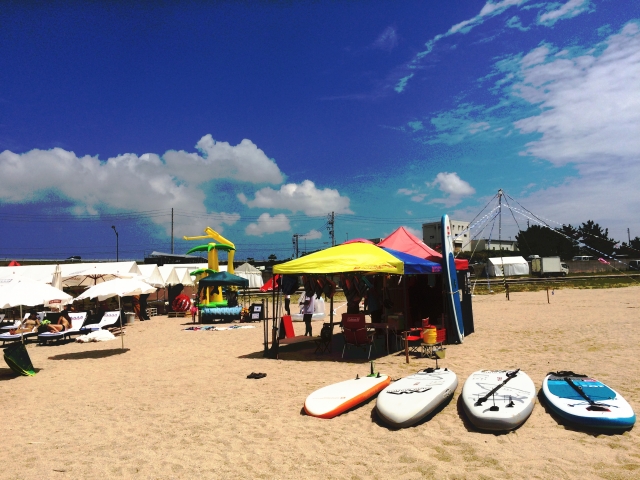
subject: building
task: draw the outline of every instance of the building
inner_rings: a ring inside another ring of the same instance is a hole
[[[509,251],[518,251],[517,242],[513,240],[483,239],[476,240],[472,240],[470,246],[472,251],[500,250]]]
[[[468,230],[470,223],[456,220],[450,220],[451,227],[454,240],[454,248],[455,252],[463,251],[464,252],[471,251],[470,234]],[[441,230],[441,221],[422,224],[423,238],[424,243],[431,248],[441,251],[442,250],[441,239],[442,235]]]

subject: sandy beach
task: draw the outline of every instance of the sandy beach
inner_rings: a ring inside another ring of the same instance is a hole
[[[631,479],[640,476],[640,427],[618,435],[595,435],[563,426],[538,401],[529,420],[515,432],[498,435],[477,432],[466,420],[457,400],[467,375],[481,368],[521,368],[529,374],[538,389],[548,371],[567,370],[591,374],[620,392],[640,413],[640,286],[605,290],[556,290],[548,305],[546,292],[512,293],[510,302],[501,295],[474,297],[475,331],[462,345],[449,345],[442,365],[458,373],[459,385],[453,400],[430,420],[408,429],[392,430],[380,423],[374,413],[375,399],[332,420],[316,419],[301,412],[306,395],[325,385],[368,373],[368,364],[362,351],[353,350],[341,361],[342,339],[335,336],[333,354],[317,355],[310,348],[282,347],[280,361],[262,358],[262,327],[222,331],[183,331],[191,319],[158,317],[128,326],[123,353],[118,340],[102,343],[39,346],[30,342],[27,349],[38,372],[35,377],[16,377],[4,363],[0,368],[0,395],[5,452],[0,478],[381,478],[532,478]],[[406,366],[403,354],[384,355],[382,340],[378,344],[377,369],[395,379],[434,364],[434,360],[415,358]],[[259,380],[245,378],[253,371],[268,374]],[[314,322],[314,333],[318,335],[322,322]],[[296,331],[303,334],[304,324],[297,322]]]

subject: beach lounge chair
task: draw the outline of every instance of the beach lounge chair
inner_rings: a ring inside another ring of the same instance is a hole
[[[99,330],[104,328],[119,327],[120,325],[119,318],[120,320],[120,311],[108,311],[110,312],[105,312],[100,322],[95,324],[83,325],[85,326],[81,329],[85,331],[90,331]]]
[[[77,335],[90,332],[82,328],[87,316],[87,312],[81,312],[75,313],[68,313],[71,320],[71,328],[65,331],[59,332],[45,332],[38,334],[38,342],[45,345],[48,341],[59,340],[70,337],[75,334]]]
[[[22,320],[16,320],[13,325],[8,325],[1,327],[0,326],[0,330],[4,332],[9,332],[7,331],[12,330],[20,328],[25,321],[30,317],[30,313],[26,313],[23,318]]]
[[[367,349],[368,346],[368,359],[370,358],[371,350],[374,345],[374,335],[368,332],[364,314],[343,314],[342,328],[345,342],[343,349],[342,358],[343,358],[348,345]]]
[[[5,332],[0,335],[0,339],[3,345],[7,342],[11,342],[20,341],[24,338],[26,340],[33,337],[37,336],[39,332],[30,332],[16,333],[12,334],[9,332]]]

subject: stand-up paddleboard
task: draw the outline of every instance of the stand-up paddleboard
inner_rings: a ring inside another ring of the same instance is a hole
[[[453,333],[457,341],[462,343],[464,336],[464,328],[457,276],[454,254],[453,243],[451,229],[448,215],[444,214],[442,218],[441,225],[443,265],[443,274],[447,295],[445,295],[449,313],[455,328]]]
[[[462,401],[465,412],[472,423],[481,430],[502,431],[512,430],[523,424],[530,415],[534,407],[535,402],[536,390],[534,383],[528,375],[518,369],[513,371],[501,370],[483,370],[475,372],[469,376],[462,389]]]
[[[586,428],[613,430],[624,430],[633,427],[636,418],[633,409],[621,395],[606,385],[592,378],[572,372],[554,372],[547,375],[543,381],[542,391],[546,401],[552,411],[572,424]]]
[[[423,419],[446,401],[452,397],[458,383],[456,374],[448,369],[428,368],[390,384],[378,396],[376,402],[377,411],[383,421],[394,427],[408,427]]]
[[[307,414],[316,417],[330,419],[360,404],[369,399],[382,390],[390,383],[390,377],[379,373],[377,375],[373,374],[363,377],[358,377],[324,387],[310,394],[307,398],[304,405],[304,409]]]

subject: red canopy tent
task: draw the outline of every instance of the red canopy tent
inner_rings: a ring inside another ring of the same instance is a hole
[[[8,266],[12,267],[15,266],[21,266],[20,263],[14,260],[12,260],[9,264]]]
[[[404,227],[400,227],[376,245],[381,247],[385,247],[412,255],[442,264],[442,255],[428,246],[421,240],[417,237],[409,232]],[[464,259],[455,259],[456,270],[469,270],[468,260]]]

